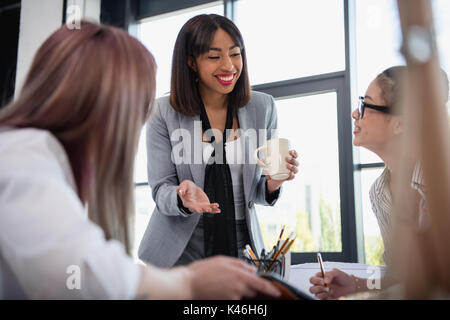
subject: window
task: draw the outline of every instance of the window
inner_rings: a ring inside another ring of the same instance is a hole
[[[338,252],[342,251],[341,230],[338,141],[337,118],[337,104],[335,91],[311,95],[276,100],[278,115],[279,137],[290,139],[291,147],[299,152],[300,172],[297,178],[284,184],[282,196],[274,207],[258,206],[257,210],[263,232],[266,247],[271,248],[276,241],[282,227],[285,223],[291,231],[295,231],[297,238],[292,249],[293,252]]]
[[[395,0],[382,1],[370,0],[368,1],[356,1],[356,21],[357,65],[357,79],[358,95],[363,96],[366,89],[372,80],[382,71],[388,67],[406,63],[399,50],[401,43],[401,33],[396,2]],[[360,163],[379,163],[383,161],[378,156],[364,148],[359,148]]]
[[[184,10],[167,15],[158,16],[146,19],[138,24],[138,34],[137,36],[152,53],[156,60],[158,66],[157,77],[157,91],[156,96],[158,97],[168,93],[170,89],[170,79],[171,73],[172,55],[176,38],[181,28],[188,19],[200,14],[223,14],[223,4],[215,3],[197,8],[192,8],[188,11]]]
[[[363,211],[364,235],[364,243],[365,259],[366,263],[374,265],[385,265],[382,256],[384,251],[384,247],[377,220],[372,210],[369,194],[370,188],[374,182],[381,174],[384,168],[374,168],[370,169],[366,169],[361,171],[361,187]]]
[[[152,213],[155,207],[155,203],[152,201],[152,197],[150,188],[146,185],[144,185],[135,187],[135,228],[132,251],[132,257],[138,262],[138,257],[137,253],[139,245],[149,221]]]
[[[251,84],[260,84],[344,70],[345,66],[343,1],[329,0],[302,1],[296,0],[241,0],[236,2],[235,15],[235,23],[241,31],[246,46]]]
[[[157,97],[165,94],[169,92],[170,88],[171,63],[174,44],[179,31],[184,23],[190,18],[199,14],[208,13],[223,14],[223,4],[214,3],[211,5],[207,5],[190,9],[145,19],[137,25],[137,36],[152,53],[158,66],[157,75]],[[134,258],[137,259],[137,250],[150,218],[151,214],[155,208],[155,204],[152,199],[151,191],[147,183],[147,166],[146,143],[146,128],[144,127],[141,134],[135,165],[135,175],[134,180],[136,185],[135,190],[136,207],[134,245],[132,252]]]

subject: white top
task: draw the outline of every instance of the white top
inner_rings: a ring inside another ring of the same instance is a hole
[[[243,169],[245,161],[244,148],[243,143],[243,139],[240,137],[235,140],[227,142],[225,146],[226,156],[227,162],[230,168],[232,178],[233,186],[233,195],[235,207],[235,220],[241,220],[245,219],[245,204],[243,182]],[[211,144],[207,142],[203,142],[203,162],[206,164],[212,153],[214,148]]]
[[[47,131],[35,129],[21,129],[1,128],[0,134],[0,299],[129,299],[135,296],[140,275],[139,268],[126,253],[121,243],[117,241],[105,241],[103,230],[87,218],[87,213],[77,195],[73,175],[66,153],[57,139]]]

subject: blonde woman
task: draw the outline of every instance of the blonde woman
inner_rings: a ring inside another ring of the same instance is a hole
[[[140,297],[159,299],[221,298],[232,299],[255,295],[259,290],[271,295],[278,295],[277,290],[255,275],[253,270],[236,259],[220,257],[169,270],[135,264],[128,254],[130,250],[130,224],[133,211],[133,174],[134,158],[141,129],[149,114],[154,97],[156,68],[154,58],[138,41],[119,29],[83,22],[80,29],[70,30],[63,26],[49,37],[37,52],[21,93],[17,100],[0,111],[0,299],[50,298],[65,299],[126,299]]]

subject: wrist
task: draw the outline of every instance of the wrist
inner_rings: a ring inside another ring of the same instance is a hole
[[[138,299],[150,299],[165,300],[169,299],[184,300],[189,300],[193,298],[193,287],[194,281],[192,280],[191,271],[186,267],[175,267],[170,269],[166,269],[148,265],[146,266],[141,266],[141,275],[135,298]]]
[[[282,182],[275,182],[274,180],[270,179],[271,180],[266,180],[266,186],[268,193],[273,193],[279,190],[281,186]]]
[[[188,215],[192,214],[193,213],[189,208],[185,207],[183,203],[181,198],[177,192],[177,204],[179,209],[184,213]]]
[[[354,287],[354,293],[361,292],[367,291],[366,279],[355,277],[357,276],[351,275],[352,279],[353,279]]]
[[[184,300],[193,300],[194,298],[194,284],[195,284],[193,271],[188,267],[182,266],[184,267],[178,267],[174,268],[180,270],[176,270],[180,273],[180,282],[182,285],[181,299]]]
[[[186,300],[193,300],[197,298],[198,298],[198,293],[196,289],[196,285],[198,281],[198,279],[196,279],[196,275],[195,268],[193,268],[193,264],[195,267],[195,262],[184,267],[184,278],[186,285],[185,291],[187,296]]]

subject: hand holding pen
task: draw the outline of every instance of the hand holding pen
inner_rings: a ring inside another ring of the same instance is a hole
[[[319,299],[336,299],[342,296],[350,294],[356,292],[354,277],[338,269],[335,268],[328,272],[324,270],[317,273],[312,277],[310,278],[310,282],[312,285],[309,290],[313,294]]]
[[[323,259],[322,261],[321,253],[317,253],[317,257],[318,261],[321,271],[321,275],[324,280],[324,286],[327,292],[328,290],[329,292],[329,287],[327,282],[325,282],[325,272],[323,264]]]

